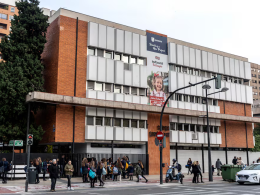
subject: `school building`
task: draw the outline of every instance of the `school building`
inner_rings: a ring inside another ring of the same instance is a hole
[[[223,163],[231,163],[233,156],[240,156],[247,163],[248,148],[254,148],[253,123],[259,122],[260,118],[253,118],[251,106],[253,102],[251,81],[251,68],[247,58],[171,38],[166,35],[146,30],[142,30],[61,8],[49,18],[50,25],[48,29],[46,46],[42,57],[45,68],[44,75],[46,93],[34,92],[27,96],[27,101],[48,102],[47,108],[39,113],[37,119],[46,132],[41,144],[45,145],[62,146],[70,148],[74,138],[75,144],[74,153],[103,154],[148,154],[147,164],[149,168],[149,174],[159,174],[159,147],[155,145],[155,135],[159,128],[162,105],[171,92],[179,88],[214,77],[218,74],[222,75],[221,87],[227,87],[229,91],[214,94],[209,96],[209,116],[212,157],[213,165],[219,157]],[[177,158],[184,168],[189,157],[200,162],[207,172],[207,140],[206,117],[200,117],[206,114],[205,91],[202,84],[177,92],[169,101],[163,117],[163,131],[166,137],[166,146],[163,150],[163,163],[170,163],[172,158]],[[220,91],[215,88],[215,80],[207,83],[211,86],[209,93]],[[256,159],[251,158],[249,153],[250,162]]]

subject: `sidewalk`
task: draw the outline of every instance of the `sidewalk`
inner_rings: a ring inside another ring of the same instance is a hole
[[[160,176],[158,175],[150,175],[146,177],[149,180],[147,184],[143,178],[138,184],[136,181],[136,177],[134,177],[134,181],[130,181],[127,179],[123,179],[120,181],[105,180],[105,188],[127,187],[132,186],[140,186],[155,185],[159,185],[160,181]],[[0,194],[5,193],[23,193],[25,188],[25,179],[21,179],[23,180],[8,180],[8,184],[4,184],[0,183]],[[50,180],[44,181],[43,182],[41,178],[39,184],[29,184],[29,188],[28,191],[32,193],[41,192],[48,192],[50,189],[51,182]],[[74,178],[72,178],[72,187],[76,190],[83,190],[90,189],[90,184],[88,183],[82,183],[82,178],[78,177]],[[67,191],[67,180],[66,178],[62,178],[57,180],[56,187],[56,191]],[[183,183],[187,185],[188,184],[192,185],[192,181],[193,175],[185,175],[185,177]],[[221,176],[214,176],[214,182],[212,183],[220,183],[224,182]],[[203,173],[203,179],[205,183],[206,183],[210,182],[208,180],[207,173]],[[178,181],[174,181],[167,184],[168,185],[182,185],[177,182]],[[99,183],[95,183],[96,187],[98,187]],[[165,175],[163,175],[163,182],[165,178]]]

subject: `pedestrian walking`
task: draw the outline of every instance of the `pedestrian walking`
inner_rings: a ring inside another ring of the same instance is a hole
[[[99,181],[100,181],[100,185],[98,186],[104,186],[104,183],[102,177],[103,168],[104,168],[101,161],[99,162],[98,163],[97,169],[96,173]]]
[[[195,160],[191,166],[192,170],[191,172],[193,173],[193,178],[192,183],[196,183],[197,173],[198,175],[199,171],[196,161]]]
[[[54,159],[53,158],[52,163],[49,167],[49,169],[48,167],[50,175],[51,181],[51,192],[55,192],[55,189],[56,181],[58,177],[59,171],[59,167],[58,167],[56,159]]]
[[[88,181],[89,166],[87,158],[84,158],[82,161],[81,167],[82,165],[81,169],[82,168],[83,179],[83,183],[87,183]]]
[[[192,166],[192,161],[190,157],[187,162],[186,168],[187,166],[188,170],[188,174],[186,175],[189,175],[189,173],[192,174],[191,170]]]
[[[119,181],[121,181],[121,177],[123,166],[119,158],[118,159],[116,165],[116,166],[118,170]]]
[[[46,158],[42,163],[42,167],[43,177],[43,181],[47,181],[45,177],[46,172],[47,174],[47,170],[48,164]]]
[[[235,155],[232,161],[233,165],[237,165],[237,159]]]
[[[64,169],[65,173],[65,176],[66,174],[68,180],[68,184],[67,186],[68,190],[74,190],[71,186],[71,178],[73,174],[74,170],[74,168],[72,164],[71,165],[71,160],[69,160],[67,164],[66,164]]]
[[[61,178],[64,177],[64,169],[66,164],[65,155],[62,155],[61,159],[59,160],[60,170],[60,176]]]
[[[90,187],[93,188],[94,188],[95,185],[94,184],[96,175],[95,162],[93,159],[90,164],[89,176],[90,180]]]
[[[216,163],[217,175],[220,176],[220,172],[222,164],[223,163],[219,160],[221,159],[217,159]]]
[[[197,175],[197,183],[199,183],[199,175],[201,178],[201,183],[204,183],[202,179],[202,173],[201,168],[199,162],[200,161],[196,161],[197,166],[199,171]]]
[[[0,163],[0,176],[2,173],[2,183],[5,184],[7,183],[7,174],[9,167],[9,163],[10,162],[6,161],[6,158],[2,158],[2,161]]]
[[[140,175],[146,180],[146,184],[148,181],[144,176],[144,171],[145,173],[144,169],[145,171],[143,164],[141,160],[138,160],[138,165],[141,169],[141,174],[138,175]],[[139,181],[139,176],[137,181],[138,183]]]
[[[34,159],[33,162],[33,166],[36,167],[36,179],[35,184],[36,184],[40,183],[39,179],[39,175],[41,171],[40,172],[40,167],[38,159]]]

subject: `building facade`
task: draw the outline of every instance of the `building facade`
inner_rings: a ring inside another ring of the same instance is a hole
[[[253,101],[260,100],[260,66],[257,64],[251,63],[251,75],[252,77],[251,84],[253,92]]]
[[[64,105],[49,106],[38,114],[38,120],[46,132],[41,144],[66,145],[72,142],[74,137],[76,153],[111,153],[111,143],[114,147],[113,154],[148,154],[149,174],[159,174],[159,148],[155,144],[155,136],[160,124],[160,115],[155,110],[162,106],[169,94],[179,88],[212,78],[218,74],[222,75],[221,86],[230,89],[224,93],[217,93],[209,97],[210,127],[211,146],[214,151],[214,158],[220,157],[225,158],[225,150],[243,151],[254,147],[252,124],[251,120],[252,114],[251,106],[253,102],[252,89],[250,85],[251,75],[251,68],[247,58],[242,57],[174,39],[162,34],[146,30],[146,31],[89,16],[64,9],[59,9],[49,19],[50,25],[48,29],[46,46],[42,56],[45,67],[44,75],[46,93],[90,99],[103,100],[120,104],[121,108],[115,108],[93,105],[85,107]],[[163,163],[170,163],[170,159],[177,158],[184,165],[189,157],[194,157],[201,161],[204,148],[207,144],[207,138],[206,119],[199,117],[200,112],[205,115],[205,92],[200,85],[179,91],[169,100],[166,110],[172,110],[171,114],[163,114],[163,131],[166,137],[166,146],[163,150]],[[209,93],[217,92],[214,81],[207,82],[211,87]],[[205,151],[205,171],[207,171],[207,155]],[[124,109],[124,102],[133,109]],[[144,111],[147,105],[150,111]],[[76,132],[73,137],[73,128]]]

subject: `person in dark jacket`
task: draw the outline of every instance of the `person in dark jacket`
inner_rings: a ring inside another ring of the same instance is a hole
[[[125,172],[126,162],[124,158],[124,157],[121,159],[122,167],[123,165],[122,170],[122,177],[123,175],[122,179],[125,179],[125,174],[126,176]]]
[[[214,165],[212,165],[212,176],[214,176],[214,171],[216,168],[215,169]]]
[[[132,164],[131,163],[128,167],[127,172],[129,176],[130,180],[134,180],[133,179],[134,168]]]
[[[144,175],[144,168],[143,164],[141,160],[138,160],[138,167],[139,165],[142,171],[140,175],[146,180],[146,184],[148,181],[144,176],[143,173]],[[137,181],[138,183],[139,181],[139,176]]]
[[[190,172],[192,174],[191,170],[192,164],[191,158],[189,158],[187,162],[188,170],[188,176]]]
[[[102,172],[103,168],[101,160],[99,163],[98,161],[98,164],[96,174],[98,178],[99,182],[100,180],[100,185],[98,186],[104,186],[104,183],[102,179]]]
[[[92,160],[89,167],[91,171],[95,172],[96,173],[95,165],[95,161],[93,160]],[[95,187],[94,182],[95,184],[95,178],[91,178],[90,176],[90,187],[93,188]]]
[[[256,162],[259,163],[260,162],[260,158],[258,158]]]
[[[201,183],[204,183],[202,179],[202,173],[200,165],[198,161],[196,161],[196,163],[198,167],[199,173],[197,175],[197,183],[199,183],[199,175],[201,178]]]
[[[10,162],[6,161],[6,158],[2,158],[2,161],[0,163],[0,169],[4,170],[3,171],[2,176],[2,183],[5,184],[7,183],[7,175],[9,163]]]
[[[35,184],[36,184],[40,183],[39,178],[39,176],[40,172],[41,172],[39,163],[38,159],[34,159],[33,162],[33,166],[36,167],[36,179]]]
[[[235,155],[234,158],[232,161],[233,165],[237,165],[237,159]]]
[[[55,192],[56,179],[58,178],[59,170],[59,168],[57,164],[56,159],[53,159],[52,163],[49,167],[49,171],[51,180],[51,192]]]
[[[192,170],[191,172],[193,173],[193,178],[192,183],[196,183],[197,174],[199,173],[199,169],[196,162],[195,160],[192,165],[191,164]]]
[[[65,155],[62,155],[62,156],[59,162],[60,164],[60,174],[61,172],[60,177],[62,177],[60,178],[65,177],[64,170],[66,164]]]
[[[81,163],[82,169],[83,179],[83,183],[89,182],[88,181],[88,177],[89,169],[88,171],[89,167],[87,158],[84,158],[82,161],[82,165]]]
[[[48,164],[46,158],[42,163],[42,167],[43,177],[43,181],[46,181],[45,175],[47,172],[47,168]]]
[[[223,163],[219,160],[221,159],[217,159],[216,164],[217,171],[217,175],[220,176],[220,172],[222,164]]]

